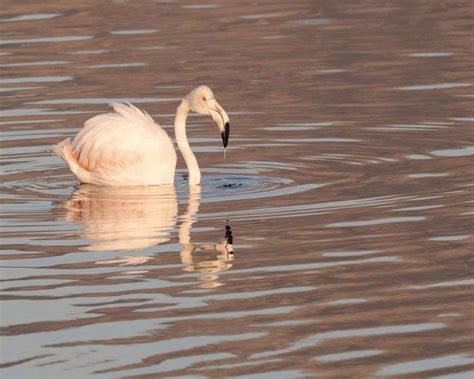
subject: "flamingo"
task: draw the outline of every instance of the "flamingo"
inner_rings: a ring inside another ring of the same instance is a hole
[[[111,103],[114,112],[95,116],[85,122],[84,126],[73,139],[67,138],[53,147],[54,153],[62,158],[68,164],[70,169],[82,183],[111,186],[128,186],[173,184],[174,180],[177,158],[173,142],[168,135],[147,113],[128,103]],[[174,125],[176,140],[189,172],[189,185],[198,185],[201,181],[201,172],[195,156],[189,145],[186,133],[186,121],[189,111],[211,116],[218,126],[225,149],[228,143],[230,128],[228,115],[216,100],[211,89],[203,85],[194,89],[184,97],[177,109]]]

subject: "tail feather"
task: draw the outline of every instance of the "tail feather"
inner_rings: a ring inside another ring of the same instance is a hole
[[[53,152],[64,160],[69,166],[72,172],[77,175],[80,168],[77,162],[72,153],[71,139],[68,138],[53,146]]]
[[[66,161],[67,161],[66,156],[67,154],[65,150],[67,150],[67,146],[70,145],[70,138],[68,138],[64,140],[53,146],[53,152],[58,156],[62,158]]]

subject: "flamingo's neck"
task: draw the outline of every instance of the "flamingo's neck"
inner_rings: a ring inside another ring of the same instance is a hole
[[[179,106],[177,110],[174,126],[175,126],[175,134],[178,146],[181,153],[186,163],[188,169],[189,175],[189,185],[195,185],[200,183],[201,178],[201,174],[196,158],[189,145],[188,140],[186,134],[186,122],[187,116],[189,112],[189,107],[185,99],[184,99]]]

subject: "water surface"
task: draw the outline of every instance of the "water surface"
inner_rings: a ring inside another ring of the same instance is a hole
[[[472,5],[467,2],[273,2],[221,1],[200,4],[181,1],[147,2],[87,1],[46,3],[6,2],[0,11],[0,90],[2,283],[1,377],[11,378],[79,378],[234,377],[257,378],[341,377],[466,378],[473,376],[474,361],[472,241],[473,137]],[[190,116],[187,134],[204,173],[201,191],[188,191],[183,160],[179,159],[176,186],[153,188],[104,188],[80,185],[58,157],[51,155],[51,145],[77,133],[85,119],[108,110],[109,101],[131,101],[149,112],[171,135],[175,109],[184,93],[200,84],[209,84],[231,117],[232,132],[225,162],[217,129],[210,118]]]

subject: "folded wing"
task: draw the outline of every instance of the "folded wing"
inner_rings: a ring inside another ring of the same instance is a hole
[[[81,168],[90,172],[105,171],[109,174],[112,172],[150,164],[147,160],[152,160],[157,164],[164,159],[176,162],[176,155],[173,144],[165,131],[146,113],[130,104],[121,104],[115,103],[111,105],[115,112],[98,115],[86,121],[84,127],[72,141],[72,154]]]

